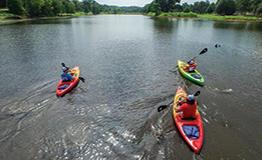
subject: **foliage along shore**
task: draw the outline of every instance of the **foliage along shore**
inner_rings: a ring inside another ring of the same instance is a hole
[[[4,0],[0,2],[0,5],[0,24],[6,24],[38,19],[51,19],[64,18],[80,16],[86,15],[109,14],[133,14],[142,13],[143,9],[142,7],[131,6],[125,7],[114,6],[106,5],[102,5],[98,3],[94,0]],[[1,9],[2,8],[7,8],[5,9]]]
[[[224,21],[262,21],[262,0],[217,0],[216,3],[212,3],[208,0],[200,0],[191,4],[185,3],[181,4],[181,0],[154,0],[149,4],[144,7],[144,13],[150,16],[161,17],[176,17],[193,18],[213,20]]]
[[[235,15],[225,16],[214,14],[199,14],[192,12],[187,12],[189,13],[183,12],[163,12],[158,15],[152,12],[150,12],[145,15],[153,17],[159,17],[159,18],[163,17],[172,18],[193,18],[207,20],[224,21],[251,21],[262,22],[262,17],[250,16]]]
[[[1,0],[0,4],[0,8],[8,8],[9,12],[16,15],[30,17],[53,17],[57,16],[62,13],[66,13],[73,14],[77,12],[91,13],[95,15],[97,14],[104,13],[118,14],[121,13],[140,13],[144,12],[142,7],[132,6],[114,6],[110,5],[100,4],[94,0],[5,0]]]
[[[94,15],[91,13],[78,12],[74,13],[61,13],[56,16],[48,17],[36,17],[32,18],[24,16],[16,15],[9,12],[8,9],[0,9],[0,25],[6,24],[10,24],[22,22],[36,20],[53,19],[61,19],[77,17],[83,16]]]

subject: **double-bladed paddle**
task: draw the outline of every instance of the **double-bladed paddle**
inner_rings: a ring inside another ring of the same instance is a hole
[[[208,50],[208,48],[204,48],[199,54],[188,61],[188,62],[194,59],[195,59],[200,55],[205,54]],[[176,65],[176,69],[174,71],[170,71],[170,72],[174,72],[178,70],[177,69],[178,65]]]
[[[157,110],[159,111],[157,112],[160,112],[170,106],[173,102],[172,100],[169,104],[165,105],[163,105],[159,106]],[[194,94],[195,97],[200,95],[200,93],[202,92],[198,91]]]
[[[199,54],[188,61],[188,62],[192,60],[197,58],[198,56],[203,54],[207,52],[208,50],[208,48],[204,48]]]

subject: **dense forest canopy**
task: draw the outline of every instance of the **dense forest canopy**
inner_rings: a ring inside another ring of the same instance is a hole
[[[262,0],[219,0],[215,3],[210,3],[208,0],[204,1],[199,1],[192,4],[184,3],[179,5],[180,1],[181,0],[154,0],[149,4],[145,5],[144,10],[144,12],[148,13],[149,12],[153,12],[157,15],[158,15],[162,12],[193,12],[201,14],[206,13],[216,13],[222,15],[231,15],[235,14],[250,15],[255,15],[259,16],[262,15]]]
[[[117,14],[118,13],[141,13],[143,10],[143,8],[139,7],[132,6],[128,7],[120,7],[116,6],[102,5],[93,0],[81,0],[83,1],[77,0],[8,0],[7,7],[8,7],[10,12],[14,14],[21,15],[30,16],[28,17],[50,16],[54,16],[58,15],[62,13],[68,13],[83,12],[87,13],[98,14],[102,12],[107,13]],[[3,6],[6,4],[2,4]]]
[[[0,8],[4,8],[6,5],[6,0],[0,0]]]

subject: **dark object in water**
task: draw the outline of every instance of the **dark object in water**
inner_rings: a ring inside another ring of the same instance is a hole
[[[218,48],[222,46],[218,44],[217,44],[216,43],[215,48]]]

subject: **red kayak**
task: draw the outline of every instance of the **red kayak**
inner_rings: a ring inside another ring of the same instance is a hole
[[[178,129],[182,137],[187,143],[194,152],[198,154],[202,148],[204,136],[204,131],[201,116],[197,109],[196,113],[196,118],[194,119],[186,120],[182,119],[180,114],[175,111],[179,106],[178,105],[178,101],[182,99],[186,99],[187,95],[187,93],[180,87],[179,87],[176,92],[176,94],[174,98],[173,109],[173,118]]]
[[[75,67],[68,72],[73,76],[73,80],[69,82],[64,82],[61,80],[59,81],[56,91],[56,95],[60,97],[61,97],[73,90],[78,84],[79,82],[80,71],[79,67],[75,66],[77,67]]]

